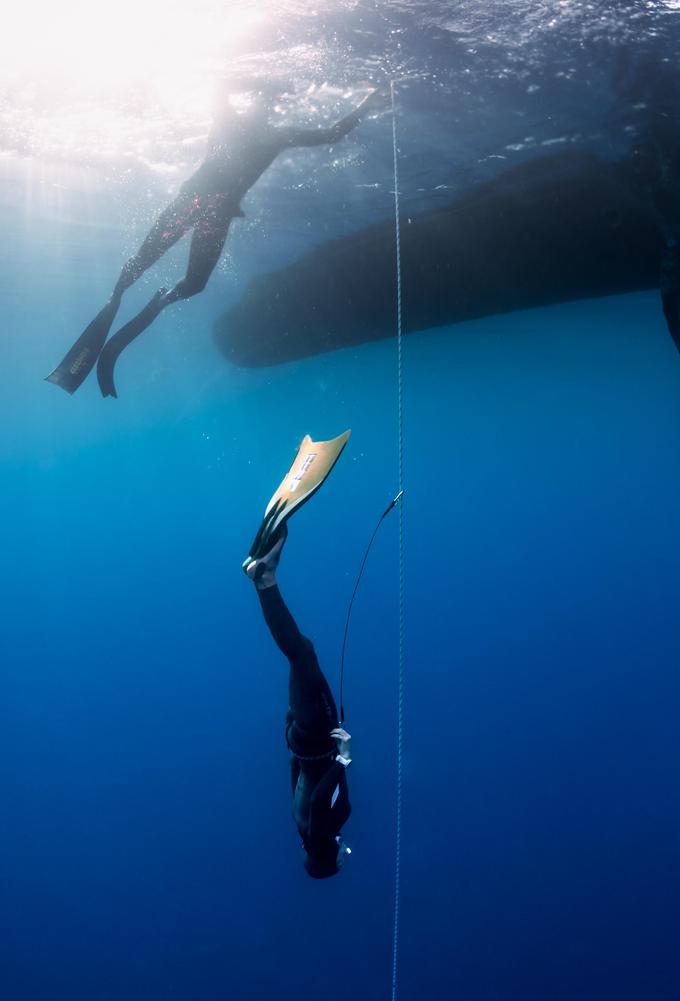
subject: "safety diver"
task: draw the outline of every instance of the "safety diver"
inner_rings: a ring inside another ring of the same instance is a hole
[[[99,383],[103,396],[117,396],[114,380],[114,368],[121,351],[146,329],[166,306],[201,293],[220,258],[232,220],[243,216],[240,204],[244,196],[281,152],[296,147],[310,147],[335,143],[350,132],[366,114],[384,105],[387,99],[384,91],[372,90],[359,106],[330,127],[314,129],[274,125],[271,120],[280,89],[265,85],[253,92],[250,106],[242,113],[238,113],[227,98],[222,101],[209,135],[207,155],[193,175],[182,185],[176,198],[159,216],[137,253],[124,265],[110,299],[47,379],[73,394],[96,364]],[[125,291],[190,229],[192,234],[186,275],[170,290],[159,289],[141,312],[106,341]]]

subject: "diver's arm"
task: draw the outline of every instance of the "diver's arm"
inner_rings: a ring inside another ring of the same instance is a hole
[[[287,146],[308,147],[334,143],[352,131],[367,113],[384,105],[386,98],[385,92],[374,90],[368,95],[356,109],[330,127],[318,129],[291,129],[287,142]]]

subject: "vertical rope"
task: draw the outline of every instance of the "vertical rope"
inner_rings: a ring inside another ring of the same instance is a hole
[[[392,975],[392,1001],[397,998],[400,918],[402,798],[402,769],[404,678],[405,588],[404,531],[404,497],[399,506],[399,608],[398,631],[398,700],[397,723],[397,774],[394,908]],[[403,397],[402,299],[400,220],[396,110],[394,81],[390,81],[392,121],[396,253],[397,353],[397,450],[399,491],[404,490],[404,430]]]

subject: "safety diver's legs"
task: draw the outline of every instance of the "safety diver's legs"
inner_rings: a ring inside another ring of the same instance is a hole
[[[184,277],[166,296],[165,306],[181,299],[187,299],[203,291],[221,256],[227,237],[230,224],[236,213],[230,208],[227,212],[209,210],[196,222],[191,241],[187,269]]]
[[[203,291],[211,274],[219,260],[227,235],[233,212],[221,220],[212,213],[207,213],[196,223],[191,243],[189,261],[185,277],[170,291],[162,290],[156,293],[144,309],[115,334],[110,339],[101,352],[97,366],[97,375],[101,391],[103,396],[117,397],[114,379],[115,364],[122,351],[145,330],[149,327],[164,308],[180,300],[188,299]],[[141,266],[142,261],[129,269],[128,276],[136,273],[135,269]]]
[[[160,214],[145,239],[136,255],[129,259],[123,267],[114,291],[122,293],[133,284],[150,267],[154,264],[194,226],[201,214],[202,210],[199,199],[193,195],[182,193]]]
[[[138,253],[125,264],[107,304],[91,322],[62,360],[46,380],[60,386],[70,393],[74,393],[79,387],[97,362],[105,344],[125,291],[194,225],[203,210],[196,196],[181,194],[160,215],[144,241]],[[138,326],[140,317],[136,317],[131,323]],[[148,308],[141,312],[148,318],[149,314]],[[116,356],[125,345],[120,343]],[[115,395],[115,388],[112,393],[104,395]]]

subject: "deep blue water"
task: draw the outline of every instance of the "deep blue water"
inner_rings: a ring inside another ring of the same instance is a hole
[[[120,399],[102,401],[92,379],[72,398],[41,381],[107,294],[118,269],[166,195],[152,186],[151,209],[115,224],[100,187],[93,203],[72,177],[60,202],[49,195],[64,166],[12,167],[16,197],[3,204],[3,324],[0,458],[3,676],[0,706],[0,996],[5,1001],[138,1001],[348,997],[370,1001],[390,997],[394,877],[398,644],[398,519],[393,513],[379,533],[355,607],[348,651],[346,701],[355,759],[350,778],[353,814],[345,832],[354,853],[339,878],[318,883],[306,878],[291,817],[285,744],[286,666],[264,628],[255,594],[239,568],[265,505],[306,432],[323,439],[352,427],[351,441],[323,491],[293,521],[278,580],[285,596],[335,685],[346,607],[367,539],[397,487],[395,343],[386,341],[257,372],[229,368],[210,339],[210,326],[246,272],[296,254],[319,222],[308,208],[321,192],[331,232],[339,229],[332,202],[354,170],[386,171],[378,191],[359,194],[368,216],[389,211],[389,123],[380,122],[380,147],[337,177],[322,172],[295,211],[297,230],[259,231],[276,175],[250,196],[253,227],[243,232],[203,297],[166,313],[119,363]],[[679,789],[680,361],[665,329],[656,292],[529,310],[405,338],[405,715],[399,998],[477,1001],[670,1001],[680,995],[680,793]],[[416,89],[402,112],[404,156],[413,155],[428,126]],[[130,312],[185,259],[180,246],[125,305]],[[404,196],[419,200],[412,162],[403,179]],[[283,193],[275,196],[276,224],[286,222]]]

